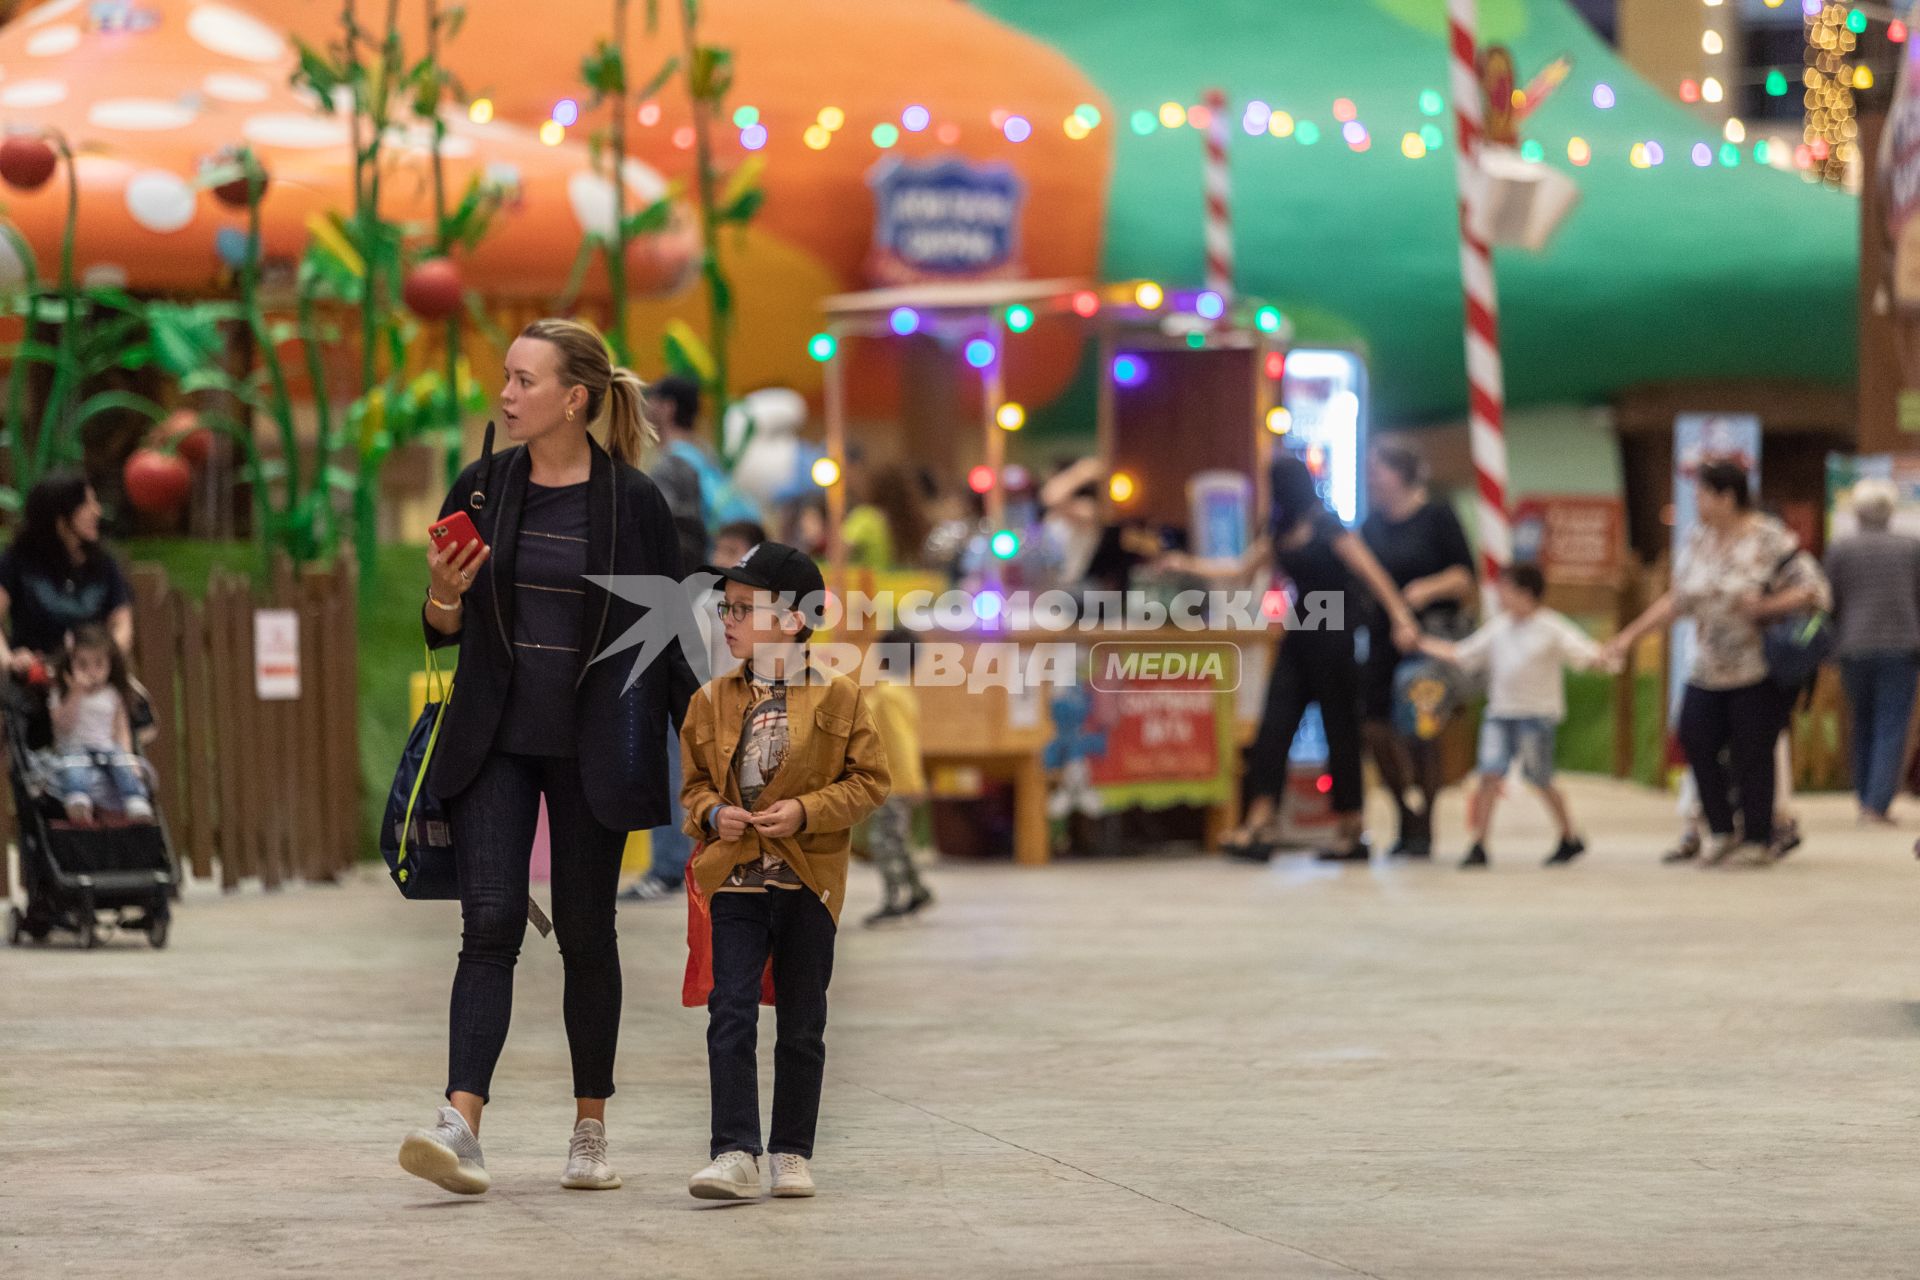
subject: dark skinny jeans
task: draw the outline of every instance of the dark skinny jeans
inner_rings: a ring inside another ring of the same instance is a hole
[[[831,977],[836,927],[827,907],[809,890],[771,889],[761,893],[717,892],[711,898],[713,978],[708,1039],[712,1117],[712,1157],[735,1149],[761,1155],[757,1059],[757,1033],[763,972],[771,959],[777,1030],[770,1151],[812,1157],[824,1072],[828,985]]]
[[[550,832],[552,918],[565,969],[563,1011],[571,1058],[575,1098],[607,1098],[614,1092],[613,1071],[621,1011],[622,985],[615,925],[617,884],[627,833],[602,827],[591,815],[576,759],[531,757],[494,753],[469,788],[449,804],[449,817],[456,837],[463,934],[451,1001],[448,1089],[488,1097],[492,1074],[506,1039],[511,1015],[514,970],[526,928],[531,855],[542,794],[546,800]]]

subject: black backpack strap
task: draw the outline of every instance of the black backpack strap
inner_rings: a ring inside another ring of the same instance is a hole
[[[490,419],[485,428],[480,469],[475,486],[469,497],[469,506],[476,511],[484,511],[488,502],[487,491],[490,485],[490,481],[495,433],[495,423]]]

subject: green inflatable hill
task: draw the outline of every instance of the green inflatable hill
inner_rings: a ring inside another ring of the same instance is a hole
[[[1106,256],[1107,273],[1197,283],[1201,273],[1201,134],[1191,128],[1136,133],[1131,116],[1167,101],[1191,104],[1216,85],[1233,101],[1234,216],[1240,288],[1288,303],[1308,340],[1363,339],[1373,358],[1377,421],[1388,424],[1463,413],[1465,394],[1450,106],[1438,119],[1422,113],[1422,91],[1447,91],[1445,0],[979,0],[979,7],[1061,48],[1111,96],[1117,160]],[[1513,49],[1523,82],[1561,53],[1572,58],[1572,76],[1524,127],[1552,163],[1575,176],[1584,200],[1544,255],[1502,250],[1498,262],[1510,403],[1595,402],[1631,384],[1674,378],[1790,377],[1845,384],[1855,370],[1856,200],[1754,162],[1752,145],[1741,148],[1737,168],[1722,164],[1722,140],[1705,122],[1640,79],[1562,0],[1480,0],[1482,37]],[[1239,109],[1258,99],[1318,128],[1318,143],[1244,132]],[[1333,103],[1351,99],[1372,143],[1360,154],[1343,142]],[[1430,125],[1444,129],[1446,144],[1417,160],[1402,154],[1403,137]],[[1634,143],[1656,142],[1664,162],[1644,169],[1628,162]],[[1573,167],[1567,147],[1578,136],[1592,147],[1591,164]],[[1604,82],[1618,102],[1597,108],[1593,90]],[[1708,168],[1693,163],[1698,143],[1712,148]]]

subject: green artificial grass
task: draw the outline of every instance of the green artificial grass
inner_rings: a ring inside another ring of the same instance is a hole
[[[1571,672],[1566,676],[1567,715],[1557,736],[1556,763],[1561,770],[1600,774],[1612,774],[1615,730],[1614,678],[1607,675]],[[1643,674],[1634,678],[1634,740],[1630,778],[1647,785],[1660,785],[1664,737],[1664,718],[1660,712],[1660,682],[1657,676]]]

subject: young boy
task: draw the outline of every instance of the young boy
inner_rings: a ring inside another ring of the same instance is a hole
[[[1516,757],[1526,780],[1538,791],[1559,827],[1559,842],[1545,865],[1561,867],[1583,854],[1586,846],[1574,833],[1565,797],[1553,784],[1556,725],[1565,717],[1564,672],[1567,667],[1594,668],[1601,663],[1601,648],[1560,613],[1543,606],[1544,576],[1535,564],[1516,564],[1506,569],[1496,584],[1502,612],[1464,640],[1454,644],[1428,636],[1420,645],[1427,655],[1471,669],[1486,668],[1489,673],[1489,696],[1478,749],[1479,784],[1470,806],[1469,822],[1474,841],[1461,869],[1484,868],[1490,864],[1485,845],[1502,782]]]
[[[921,730],[918,699],[909,684],[915,660],[914,633],[897,628],[881,640],[887,661],[879,678],[866,694],[881,738],[892,779],[892,791],[869,827],[872,859],[884,882],[883,906],[866,918],[867,927],[919,912],[934,900],[913,861],[909,839],[914,809],[926,791],[921,759]]]
[[[770,1152],[775,1197],[813,1196],[810,1169],[825,1059],[824,1038],[836,926],[845,893],[851,827],[878,808],[888,793],[890,773],[860,686],[811,664],[805,647],[825,589],[814,562],[791,546],[763,541],[734,566],[710,569],[726,580],[720,610],[729,651],[743,664],[705,686],[689,705],[681,740],[687,833],[706,842],[688,870],[710,904],[713,981],[708,1039],[712,1117],[711,1164],[690,1179],[690,1193],[700,1199],[748,1200],[761,1195],[756,1039],[763,970],[771,963],[778,1026]]]

